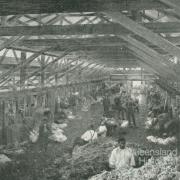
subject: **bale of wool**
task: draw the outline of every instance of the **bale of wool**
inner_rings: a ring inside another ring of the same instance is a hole
[[[121,125],[122,128],[127,128],[129,124],[130,123],[126,120],[124,120]]]
[[[12,161],[12,160],[5,155],[4,154],[0,154],[0,162],[1,166],[3,164],[5,164]]]
[[[35,130],[34,130],[30,132],[29,138],[32,143],[36,143],[38,141],[39,135],[39,131]]]

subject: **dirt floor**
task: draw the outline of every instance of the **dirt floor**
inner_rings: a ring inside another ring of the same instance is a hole
[[[93,104],[89,110],[90,111],[85,112],[81,111],[78,111],[76,115],[76,118],[71,120],[68,120],[68,126],[65,130],[65,135],[66,135],[68,139],[66,143],[65,144],[71,145],[74,140],[76,137],[80,137],[88,128],[91,124],[94,124],[96,128],[97,127],[100,125],[100,121],[103,113],[103,109],[101,104],[100,103],[94,104]]]
[[[89,125],[93,123],[97,127],[99,126],[101,117],[102,117],[103,111],[102,105],[99,103],[93,105],[88,112],[77,111],[76,119],[68,120],[68,126],[65,130],[65,134],[68,138],[67,142],[60,144],[51,143],[46,153],[39,152],[36,147],[30,146],[27,148],[27,152],[24,155],[16,157],[16,163],[11,166],[7,169],[5,169],[0,173],[0,177],[4,177],[4,180],[48,180],[44,177],[45,173],[52,163],[59,158],[62,162],[61,164],[63,165],[63,159],[61,157],[66,158],[67,151],[71,148],[73,142],[76,137],[80,136],[88,129]],[[140,112],[136,116],[136,121],[138,128],[129,128],[125,129],[126,133],[125,137],[129,143],[136,143],[150,148],[151,149],[156,149],[163,148],[167,149],[173,147],[161,147],[147,142],[146,138],[147,134],[145,128],[145,122],[147,111],[145,100],[144,96],[140,105]]]

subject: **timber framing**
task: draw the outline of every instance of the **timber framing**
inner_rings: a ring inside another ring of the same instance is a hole
[[[0,27],[0,36],[29,36],[50,35],[76,35],[99,34],[103,35],[104,34],[133,34],[134,32],[129,29],[125,27],[123,27],[123,23],[119,25],[117,22],[119,21],[114,22],[116,23],[101,24],[82,24],[62,25],[54,25],[34,26],[4,26]],[[146,28],[154,32],[155,33],[176,33],[180,32],[180,23],[178,22],[158,22],[154,23],[141,23],[139,24],[143,27],[142,30]],[[117,18],[117,16],[120,21],[122,20],[119,18],[119,13],[117,14],[110,12],[109,13],[110,18],[112,16]],[[129,20],[125,19],[127,18],[126,16],[121,14],[121,16],[125,18],[124,22],[125,21],[129,21],[126,23],[129,23],[130,19]]]
[[[2,72],[0,76],[0,82],[2,89],[9,86],[9,90],[14,86],[21,89],[28,88],[30,83],[30,85],[43,88],[50,85],[57,85],[62,79],[66,79],[68,83],[78,78],[82,80],[107,76],[114,72],[119,72],[123,73],[119,69],[142,67],[160,77],[178,81],[180,72],[178,63],[180,60],[180,2],[177,0],[89,0],[38,0],[34,1],[30,0],[12,0],[11,2],[5,0],[0,3],[0,49],[1,53],[0,62],[0,69]],[[151,16],[148,12],[155,12],[158,16]],[[164,23],[163,18],[167,19]]]
[[[110,7],[118,7],[119,11],[128,10],[132,10],[148,9],[152,9],[167,8],[167,6],[157,1],[151,0],[126,0],[128,1],[120,0],[119,1],[113,0],[114,1],[106,0],[92,0],[87,2],[86,0],[48,0],[44,1],[40,0],[33,1],[29,0],[24,1],[22,0],[12,0],[10,4],[8,0],[5,0],[0,3],[0,15],[7,15],[28,14],[38,14],[49,13],[53,13],[84,12],[89,12],[100,11],[105,10]]]

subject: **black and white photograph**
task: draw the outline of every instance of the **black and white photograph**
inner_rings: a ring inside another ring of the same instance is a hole
[[[0,180],[180,180],[180,0],[0,0]]]

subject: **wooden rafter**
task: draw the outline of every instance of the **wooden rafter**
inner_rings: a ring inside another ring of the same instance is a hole
[[[174,13],[178,15],[180,18],[180,1],[178,0],[158,0],[161,2],[167,5],[168,6],[169,6],[175,10]]]
[[[0,59],[0,64],[2,64],[5,58],[8,51],[8,49],[6,49]]]
[[[128,26],[127,29],[122,25],[126,26],[125,25],[122,20],[120,26],[117,22],[116,20],[116,23],[106,24],[108,23],[102,24],[82,24],[62,25],[55,25],[35,26],[12,26],[0,27],[0,36],[15,36],[20,35],[22,36],[27,35],[31,36],[50,35],[76,35],[97,34],[102,34],[100,35],[106,34],[110,34],[108,35],[115,34],[130,34],[134,33],[137,34],[137,32],[132,32],[130,28]],[[146,31],[153,33],[149,30],[151,30],[156,33],[176,33],[180,32],[180,23],[178,22],[164,22],[148,23],[144,23],[138,24],[128,18],[124,15],[122,15],[125,19],[123,19],[126,23],[126,18],[131,22],[131,24],[138,26],[139,27],[140,27],[143,32],[141,33],[147,33],[143,31]],[[117,18],[119,14],[115,14],[115,18],[116,16]],[[111,13],[113,12],[109,12],[109,14]]]
[[[9,0],[3,0],[0,4],[0,15],[6,15],[27,14],[40,14],[47,13],[78,12],[92,12],[105,10],[108,8],[114,7],[118,8],[119,11],[136,9],[135,10],[149,9],[153,9],[166,8],[163,4],[157,1],[151,0],[142,0],[144,1],[139,0],[115,1],[93,0],[89,1],[79,0],[73,1],[75,0],[48,0],[44,1],[40,0],[33,1],[29,0],[24,1],[22,0],[18,0],[9,2]]]
[[[14,36],[16,37],[12,37],[1,44],[0,45],[0,51],[8,47],[12,44],[18,41],[23,37],[20,36]]]
[[[169,72],[169,71],[158,63],[156,62],[158,61],[154,61],[154,58],[153,58],[146,53],[141,50],[138,48],[132,45],[128,45],[128,48],[133,51],[133,52],[136,56],[140,58],[140,61],[144,63],[150,67],[151,68],[155,70],[158,74],[158,75],[163,77],[169,79],[169,78],[177,78],[177,76],[175,77],[174,74],[174,73]]]
[[[176,75],[173,68],[174,64],[173,63],[169,61],[169,59],[161,55],[154,50],[145,45],[139,41],[129,36],[121,36],[122,39],[127,41],[128,43],[133,45],[137,47],[146,53],[150,56],[153,56],[151,57],[155,59],[153,60],[158,62],[157,63],[161,64],[162,68],[164,66],[166,69],[168,66],[168,69],[172,71],[172,74],[174,71],[174,75]],[[167,65],[165,66],[163,65]]]
[[[66,50],[63,54],[49,63],[45,65],[42,67],[41,67],[40,71],[39,69],[33,72],[29,75],[27,76],[26,80],[34,76],[35,76],[41,72],[42,72],[48,67],[61,59],[71,52],[71,50]]]
[[[144,27],[133,21],[124,15],[118,12],[104,12],[105,15],[112,18],[114,22],[118,23],[123,26],[127,29],[131,31],[137,35],[141,37],[155,45],[163,49],[169,53],[170,54],[174,55],[178,57],[180,57],[180,48],[179,48],[163,38],[157,34],[154,33],[150,30]]]
[[[2,74],[1,73],[0,79],[0,83],[2,83],[8,79],[9,79],[9,76],[13,74],[13,73],[17,71],[21,68],[28,65],[29,64],[40,55],[44,52],[50,49],[51,48],[46,48],[32,55],[28,58],[27,59],[25,63],[23,64],[19,63],[16,67],[12,68],[6,72]]]

